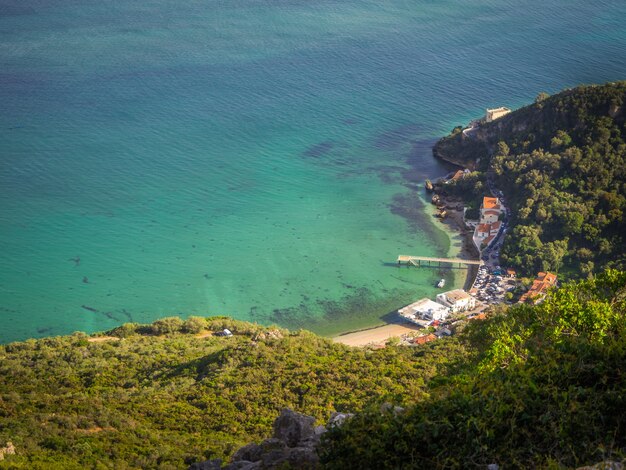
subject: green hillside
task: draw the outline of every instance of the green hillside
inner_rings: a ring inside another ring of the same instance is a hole
[[[503,191],[512,212],[513,230],[507,235],[501,258],[504,263],[517,268],[527,276],[543,270],[559,271],[570,277],[585,276],[609,267],[624,269],[626,265],[626,221],[624,214],[626,205],[626,81],[599,86],[586,86],[567,90],[551,97],[540,95],[536,102],[495,121],[481,125],[472,137],[466,137],[458,130],[436,144],[434,151],[435,155],[478,170],[465,182],[458,183],[460,192],[470,197],[475,206],[476,195],[485,191],[485,178],[490,174],[496,186]]]
[[[241,445],[270,436],[272,423],[282,408],[287,406],[326,421],[333,411],[358,412],[370,404],[384,401],[411,403],[423,399],[431,378],[447,374],[448,368],[469,355],[458,340],[438,342],[420,349],[395,348],[373,351],[346,347],[304,331],[290,332],[224,319],[170,318],[145,326],[126,325],[110,333],[123,337],[94,343],[84,334],[35,340],[0,346],[0,447],[10,440],[15,446],[18,454],[0,463],[0,468],[84,468],[183,468],[190,463],[211,458],[228,456]],[[219,331],[227,327],[234,333],[233,337],[205,336],[207,331]]]
[[[324,436],[322,459],[328,469],[374,468],[382,469],[461,468],[483,468],[495,462],[502,468],[573,468],[609,459],[625,459],[626,449],[626,273],[611,271],[591,280],[563,287],[538,306],[519,305],[501,312],[484,323],[474,323],[463,335],[480,353],[479,363],[431,383],[430,395],[402,414],[373,412],[360,414],[342,428],[336,428]]]
[[[413,348],[392,345],[382,350],[349,348],[305,332],[292,333],[225,319],[164,319],[152,325],[126,325],[110,333],[121,338],[95,342],[84,334],[14,343],[0,347],[0,448],[11,440],[18,453],[0,461],[0,468],[184,468],[192,462],[231,455],[240,446],[270,436],[272,423],[282,407],[291,407],[325,422],[334,410],[358,413],[348,424],[327,434],[320,452],[324,468],[464,468],[496,462],[508,468],[568,468],[610,457],[623,458],[626,451],[626,374],[626,272],[611,271],[590,280],[562,287],[539,306],[520,305],[496,312],[487,321],[472,322],[456,336]],[[405,413],[380,414],[382,401],[404,406]],[[206,335],[207,330],[218,331],[226,327],[236,333],[231,338]]]

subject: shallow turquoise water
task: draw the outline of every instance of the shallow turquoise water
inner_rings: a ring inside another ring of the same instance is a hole
[[[240,319],[313,329],[325,333],[377,323],[390,310],[434,291],[433,284],[443,274],[452,282],[454,273],[390,267],[399,253],[444,255],[450,241],[425,212],[415,183],[447,171],[430,157],[432,140],[494,105],[521,106],[541,91],[554,92],[564,87],[626,78],[626,4],[620,1],[478,1],[463,3],[447,1],[188,1],[23,1],[0,4],[0,342],[81,330],[103,330],[127,321],[147,322],[163,316],[227,314]]]

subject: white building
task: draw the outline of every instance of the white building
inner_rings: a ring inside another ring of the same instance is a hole
[[[481,205],[480,212],[480,219],[481,223],[493,223],[497,221],[502,211],[502,207],[500,202],[498,198],[494,197],[483,197],[483,201]]]
[[[480,209],[480,217],[479,224],[476,225],[473,236],[473,241],[479,252],[484,248],[490,245],[497,235],[501,226],[499,219],[503,211],[503,207],[500,201],[497,197],[490,197],[484,196]]]
[[[476,305],[476,299],[463,290],[461,289],[454,290],[439,294],[436,297],[438,303],[450,309],[454,313],[473,309]]]
[[[448,316],[450,312],[449,308],[439,303],[433,301],[427,298],[424,298],[398,310],[398,313],[404,318],[414,323],[424,327],[428,326],[435,321],[444,321]]]
[[[510,113],[512,111],[508,108],[504,107],[498,107],[500,108],[486,109],[485,118],[485,122],[489,123],[505,115]]]
[[[473,240],[478,250],[480,251],[491,244],[495,239],[500,231],[501,225],[501,221],[497,221],[493,223],[481,223],[476,226],[473,237]]]

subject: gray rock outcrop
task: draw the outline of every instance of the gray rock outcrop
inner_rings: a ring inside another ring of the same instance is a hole
[[[224,467],[219,459],[197,463],[190,466],[188,470],[252,470],[291,469],[313,470],[319,468],[319,461],[317,450],[322,434],[330,427],[339,426],[347,419],[354,415],[346,413],[334,413],[326,426],[315,426],[315,418],[307,416],[286,408],[284,408],[274,423],[274,430],[273,437],[267,439],[258,444],[252,443],[245,446],[236,451],[229,464]]]

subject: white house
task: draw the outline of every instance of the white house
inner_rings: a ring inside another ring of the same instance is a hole
[[[442,321],[446,319],[450,312],[449,308],[439,303],[433,301],[427,298],[424,298],[398,310],[398,313],[404,318],[414,323],[424,327],[428,326],[435,321]]]
[[[483,210],[485,211],[481,211],[481,219],[483,223],[487,223],[489,224],[497,222],[500,214],[500,212],[495,210]]]
[[[461,289],[454,290],[439,294],[436,296],[437,302],[446,307],[447,307],[454,313],[473,309],[476,305],[476,299],[463,290]]]
[[[475,245],[479,251],[488,246],[495,238],[500,230],[501,224],[499,218],[502,212],[503,208],[498,197],[490,197],[484,196],[480,209],[480,218],[479,223],[475,228],[473,239]]]
[[[493,223],[497,221],[502,211],[502,207],[498,198],[494,197],[484,197],[480,210],[480,219],[481,223]]]

